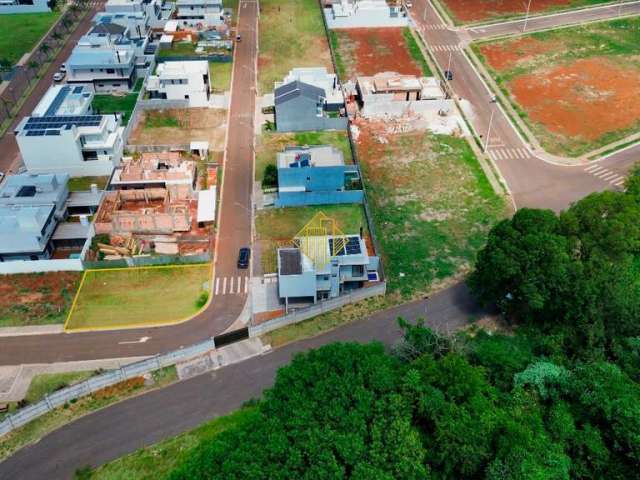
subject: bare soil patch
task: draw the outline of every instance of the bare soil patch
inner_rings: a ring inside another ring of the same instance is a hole
[[[518,14],[525,14],[526,8],[526,3],[522,0],[442,0],[451,13],[460,21],[465,23],[482,21],[487,19]],[[531,3],[531,13],[543,12],[554,8],[563,7],[568,7],[573,3],[572,0],[536,0]]]
[[[5,276],[0,276],[0,327],[9,326],[23,326],[58,323],[63,323],[78,286],[82,272],[56,272],[54,273],[20,274]]]
[[[410,55],[402,28],[357,28],[359,29],[335,30],[338,39],[339,53],[344,65],[347,78],[363,75],[367,76],[386,71],[392,71],[409,75],[422,75],[422,68]]]
[[[152,110],[142,112],[129,140],[129,144],[140,145],[178,145],[188,143],[192,141],[208,141],[211,150],[223,150],[226,130],[227,110],[223,109],[199,108]]]
[[[532,37],[522,37],[514,40],[498,44],[486,44],[479,47],[481,53],[492,68],[499,72],[505,71],[519,66],[533,59],[537,56],[556,49],[557,45],[541,41]]]
[[[545,71],[519,76],[509,82],[508,87],[519,104],[525,109],[532,120],[541,124],[550,131],[563,136],[578,136],[591,141],[596,140],[608,133],[633,127],[640,119],[640,70],[623,66],[605,57],[593,57],[554,67]]]

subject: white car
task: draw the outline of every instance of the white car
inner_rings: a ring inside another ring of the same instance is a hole
[[[53,80],[56,82],[59,82],[63,80],[65,76],[65,72],[64,72],[58,71],[60,72],[56,72],[53,76]]]
[[[65,63],[61,64],[61,65],[59,69],[59,72],[66,73],[67,69],[66,71],[66,64]]]

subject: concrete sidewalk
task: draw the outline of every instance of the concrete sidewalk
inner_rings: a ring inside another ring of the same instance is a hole
[[[55,324],[51,325],[28,326],[20,327],[4,327],[0,328],[0,337],[7,337],[31,335],[46,335],[63,333],[64,331],[63,324]]]
[[[107,359],[85,361],[63,362],[48,364],[34,364],[10,366],[0,366],[0,403],[15,402],[22,400],[25,396],[33,378],[37,375],[70,372],[88,371],[100,369],[115,369],[128,364],[145,359],[146,357],[127,357],[129,358]]]

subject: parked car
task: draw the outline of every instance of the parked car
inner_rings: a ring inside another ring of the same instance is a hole
[[[65,72],[59,72],[61,71],[57,72],[53,75],[53,79],[55,82],[59,82],[63,80],[65,76]]]
[[[4,177],[5,176],[3,172],[0,171],[0,183],[1,183]]]
[[[244,248],[240,248],[238,257],[237,266],[240,269],[245,269],[249,267],[250,253],[250,249],[245,247]]]
[[[444,73],[445,77],[447,81],[452,81],[453,79],[453,72],[449,70],[446,70]]]
[[[60,72],[65,73],[66,73],[67,69],[66,68],[66,64],[64,63],[62,64],[61,65],[59,69]]]
[[[241,35],[239,34],[237,35],[236,36],[236,41],[239,42],[241,41]]]

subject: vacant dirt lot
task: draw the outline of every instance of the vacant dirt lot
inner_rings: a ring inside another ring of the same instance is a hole
[[[578,156],[633,134],[640,129],[640,104],[637,100],[640,92],[640,44],[638,34],[640,30],[640,18],[632,18],[534,34],[519,38],[480,44],[473,47],[483,60],[504,92],[546,150],[551,153],[570,156]]]
[[[13,326],[22,326],[57,323],[62,323],[65,319],[79,283],[82,272],[54,272],[56,273],[23,274],[4,276],[0,276],[0,327]]]
[[[178,145],[188,143],[192,141],[208,141],[212,150],[223,150],[226,129],[227,109],[196,108],[188,109],[173,109],[146,111],[142,112],[139,119],[129,140],[129,144],[140,145]]]
[[[440,0],[456,21],[463,23],[477,22],[501,17],[525,14],[527,6],[527,0]],[[535,0],[531,2],[530,12],[535,13],[567,8],[585,6],[601,3],[604,3],[610,0]]]
[[[409,75],[422,75],[422,69],[419,63],[410,55],[402,28],[357,28],[359,29],[335,30],[335,39],[337,40],[338,56],[343,67],[346,78],[362,75],[373,75],[380,72],[391,71]]]

